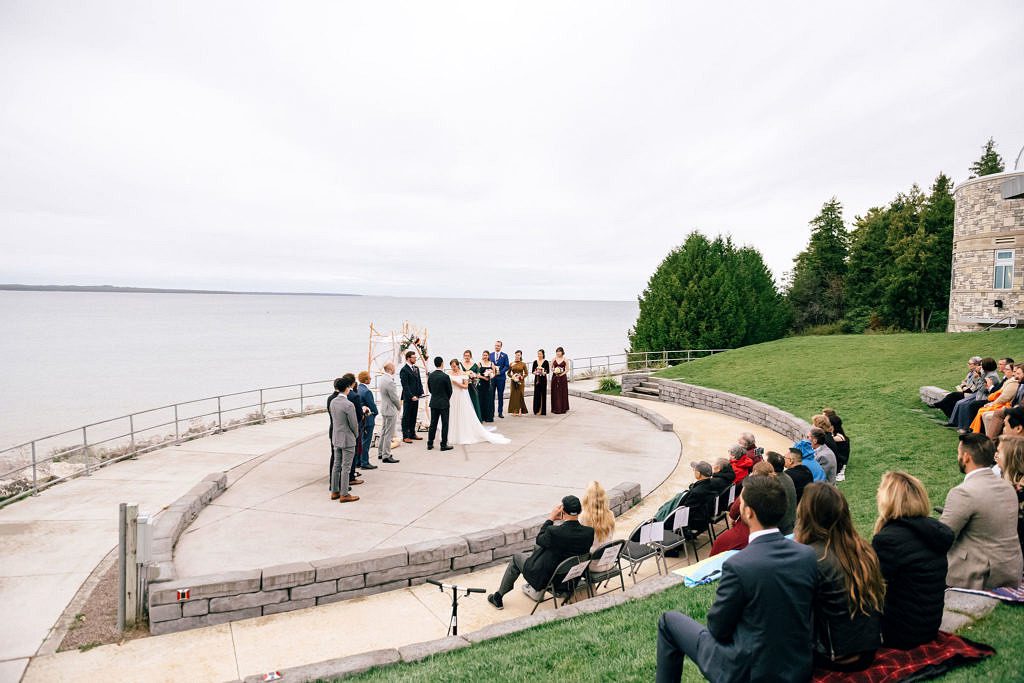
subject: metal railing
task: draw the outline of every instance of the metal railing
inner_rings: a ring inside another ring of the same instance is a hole
[[[266,387],[170,404],[96,422],[29,441],[0,451],[0,459],[24,462],[0,474],[0,480],[7,480],[6,490],[0,490],[0,507],[82,474],[88,476],[93,470],[170,445],[177,445],[204,436],[273,419],[295,417],[325,411],[323,400],[333,389],[331,379],[296,384]]]
[[[1015,315],[1008,315],[988,325],[981,330],[983,331],[987,331],[998,325],[1005,325],[1006,328],[1011,329],[1015,329],[1017,326],[1017,319]]]
[[[323,412],[325,408],[322,400],[333,391],[333,379],[261,388],[175,403],[132,413],[52,434],[0,450],[0,460],[24,461],[0,475],[0,501],[0,508],[61,482],[83,475],[89,476],[96,469],[158,449],[248,425]],[[693,349],[687,350],[652,352],[628,352],[570,359],[569,381],[596,376],[618,374],[632,370],[660,368],[687,362],[718,353],[727,349]],[[376,377],[372,389],[376,392]]]
[[[690,349],[684,350],[649,352],[632,352],[570,359],[569,381],[595,376],[621,374],[629,371],[661,368],[688,362],[725,351],[729,349]]]

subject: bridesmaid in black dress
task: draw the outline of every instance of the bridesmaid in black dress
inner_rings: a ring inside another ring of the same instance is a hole
[[[493,423],[495,407],[495,388],[493,380],[497,372],[497,367],[491,363],[489,351],[484,350],[478,369],[479,378],[477,387],[480,410],[480,419],[482,423]]]
[[[568,381],[568,363],[564,357],[564,348],[560,346],[556,348],[556,357],[552,364],[553,375],[551,381],[551,410],[552,414],[563,414],[568,412],[569,408]]]
[[[532,364],[532,371],[534,378],[533,411],[534,415],[547,415],[547,376],[550,371],[550,367],[549,363],[545,358],[545,351],[542,349],[537,352],[537,359]]]

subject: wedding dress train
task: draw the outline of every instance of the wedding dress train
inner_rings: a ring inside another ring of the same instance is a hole
[[[469,390],[461,385],[459,381],[466,380],[464,375],[452,375],[452,384],[453,392],[450,400],[449,423],[449,435],[448,444],[453,445],[466,445],[484,442],[488,442],[496,444],[507,444],[511,442],[508,438],[485,428],[478,418],[470,397]]]

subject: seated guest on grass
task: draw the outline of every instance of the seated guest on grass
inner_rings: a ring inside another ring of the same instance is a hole
[[[1002,435],[1013,436],[1024,436],[1024,407],[1007,408],[1003,416],[1003,426],[1001,431]]]
[[[837,465],[836,481],[841,481],[845,480],[844,470],[849,457],[849,445],[844,436],[836,433],[829,417],[823,413],[812,417],[812,425],[822,430],[825,435],[825,445],[835,454]]]
[[[814,480],[811,470],[804,464],[801,449],[792,446],[785,455],[785,473],[793,482],[798,503],[802,495],[805,487]],[[822,471],[822,479],[824,475]]]
[[[735,484],[741,485],[744,478],[749,475],[754,464],[750,457],[742,446],[737,444],[730,447],[728,451],[730,458],[730,463],[735,475]]]
[[[951,416],[956,405],[960,401],[971,396],[984,386],[981,367],[982,357],[973,355],[967,362],[967,373],[964,380],[932,407],[942,410],[948,420]]]
[[[957,453],[957,461],[961,472],[965,474],[963,482],[949,491],[940,520],[954,532],[956,538],[947,555],[949,567],[946,581],[949,586],[989,590],[1001,587],[1018,587],[1024,566],[1020,544],[1017,536],[1018,498],[1013,486],[996,475],[991,469],[994,464],[994,444],[984,435],[970,433],[961,436]]]
[[[655,514],[655,520],[672,522],[673,511],[681,505],[685,505],[690,508],[688,528],[699,532],[706,530],[715,499],[722,493],[719,484],[713,478],[712,466],[705,461],[694,461],[689,464],[693,470],[695,480],[686,490],[675,495],[659,508]]]
[[[981,380],[975,392],[966,394],[963,399],[956,403],[948,421],[945,426],[964,429],[968,427],[979,408],[987,402],[989,393],[997,388],[1001,383],[997,369],[1001,370],[1005,362],[1001,360],[998,364],[992,357],[986,357],[981,360],[980,368]]]
[[[609,506],[606,491],[597,481],[591,481],[582,500],[582,511],[579,517],[579,523],[594,530],[594,538],[592,546],[592,550],[611,540],[615,527],[615,517]]]
[[[657,683],[673,683],[681,679],[684,655],[693,660],[707,679],[718,681],[808,681],[812,672],[812,604],[817,578],[816,558],[812,549],[784,538],[776,527],[785,512],[786,500],[782,486],[775,477],[755,475],[748,478],[740,497],[740,516],[751,531],[750,547],[725,561],[714,604],[708,611],[706,628],[689,616],[673,611],[662,613],[658,623],[657,660]]]
[[[792,479],[784,474],[785,464],[783,456],[770,450],[765,456],[765,460],[772,468],[786,492],[787,502],[787,510],[779,525],[780,532],[784,535],[792,533],[794,528],[796,509],[798,503],[795,485]]]
[[[814,452],[814,460],[821,466],[828,484],[835,484],[837,472],[837,462],[835,454],[825,443],[825,432],[818,428],[812,428],[808,434],[809,440]]]
[[[883,474],[877,493],[878,518],[875,523],[872,541],[886,585],[885,602],[882,615],[882,633],[884,646],[907,650],[933,640],[937,637],[943,614],[947,569],[947,553],[954,540],[953,532],[945,525],[930,517],[931,506],[927,492],[920,480],[904,472],[892,471]]]
[[[750,530],[743,520],[740,513],[740,501],[738,496],[729,507],[728,514],[733,526],[717,536],[712,544],[711,555],[716,555],[729,550],[741,550],[748,546]],[[751,477],[773,475],[774,471],[768,463],[762,462],[754,466]]]
[[[885,587],[875,551],[854,529],[847,501],[838,489],[823,483],[812,483],[805,490],[797,512],[795,540],[811,547],[817,556],[818,582],[814,605],[814,657],[816,666],[837,671],[863,671],[873,662],[876,651],[881,644],[880,615],[884,602]]]
[[[1024,405],[1024,362],[1014,366],[1014,373],[1013,377],[1018,385],[1017,391],[1011,400],[1009,406],[1004,407],[982,413],[982,422],[984,429],[984,433],[991,438],[995,438],[1001,434],[1004,424],[1004,418],[1007,411]]]
[[[516,553],[510,559],[497,592],[488,595],[487,601],[498,610],[503,609],[503,596],[512,590],[521,573],[531,587],[538,591],[545,588],[558,565],[571,556],[589,554],[594,538],[594,529],[580,524],[578,517],[582,510],[582,504],[576,496],[568,495],[553,509],[541,528],[536,539],[536,544],[531,554]]]
[[[1024,376],[1024,373],[1018,373],[1012,364],[1007,363],[1007,371],[1014,373],[1005,379],[1000,389],[990,394],[988,402],[979,408],[970,425],[970,430],[979,434],[983,433],[982,420],[987,413],[1010,407],[1012,402],[1016,396],[1020,383],[1018,376]]]
[[[833,429],[832,433],[835,440],[838,450],[835,451],[839,470],[837,474],[838,481],[841,474],[845,480],[845,470],[850,458],[850,439],[843,427],[843,421],[832,408],[824,408],[822,412],[828,419]]]
[[[753,464],[763,460],[762,453],[764,449],[758,449],[756,445],[756,437],[750,432],[744,432],[739,437],[737,443],[744,448],[746,454],[750,457]]]
[[[996,459],[1001,470],[1001,475],[1015,490],[1018,503],[1017,530],[1018,538],[1024,553],[1024,437],[1004,435],[999,440],[996,455]]]

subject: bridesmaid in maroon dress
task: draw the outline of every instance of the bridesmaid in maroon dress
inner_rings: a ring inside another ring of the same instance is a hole
[[[555,358],[552,363],[551,396],[551,410],[552,414],[563,414],[568,412],[569,408],[568,381],[568,364],[564,356],[564,348],[559,346],[556,350]]]
[[[537,352],[537,360],[533,361],[532,366],[532,373],[534,377],[533,410],[534,415],[547,415],[547,376],[550,371],[549,363],[545,358],[545,351],[542,349]]]

